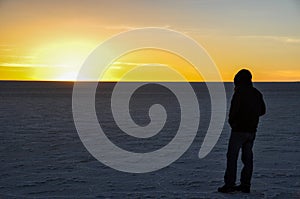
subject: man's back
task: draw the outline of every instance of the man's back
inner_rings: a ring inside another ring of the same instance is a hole
[[[231,126],[233,131],[244,132],[256,132],[257,127],[259,120],[259,116],[265,114],[265,106],[262,95],[257,89],[252,86],[240,86],[242,87],[237,88],[233,96],[231,103],[230,111],[229,116],[229,122]]]

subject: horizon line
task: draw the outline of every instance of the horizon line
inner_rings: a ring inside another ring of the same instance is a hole
[[[73,83],[77,82],[84,83],[115,83],[119,82],[124,83],[146,82],[153,83],[158,82],[177,83],[189,82],[190,83],[233,83],[233,81],[87,81],[89,80],[85,81],[67,80],[0,80],[0,82],[47,82],[66,83]],[[254,83],[300,83],[300,81],[296,80],[292,81],[293,80],[287,81],[289,80],[282,81],[278,80],[266,81],[268,80],[265,80],[261,81],[251,81]]]

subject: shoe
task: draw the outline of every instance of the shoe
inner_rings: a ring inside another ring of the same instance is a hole
[[[250,193],[250,186],[249,185],[245,185],[241,184],[237,186],[235,186],[236,191],[240,191],[244,193]]]
[[[232,193],[236,191],[235,186],[231,186],[225,185],[223,186],[218,188],[218,192],[225,193]]]

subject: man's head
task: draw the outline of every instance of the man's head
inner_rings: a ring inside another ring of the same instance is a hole
[[[245,86],[252,86],[252,75],[250,71],[246,69],[244,69],[240,70],[235,76],[234,79],[234,83],[236,87]]]

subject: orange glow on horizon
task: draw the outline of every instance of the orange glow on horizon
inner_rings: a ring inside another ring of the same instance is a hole
[[[114,35],[133,28],[154,27],[166,27],[186,34],[204,47],[218,67],[223,81],[232,81],[235,74],[240,68],[248,68],[253,74],[253,80],[258,82],[265,81],[300,81],[300,37],[297,33],[298,12],[294,10],[294,5],[282,2],[273,5],[289,11],[290,15],[283,16],[274,9],[265,10],[273,15],[261,15],[253,4],[251,8],[254,15],[246,17],[243,11],[243,5],[238,3],[228,5],[207,1],[205,6],[196,1],[188,1],[184,4],[169,5],[165,3],[158,2],[150,8],[146,0],[135,4],[126,1],[116,4],[109,1],[96,1],[90,4],[79,1],[70,2],[66,1],[24,1],[2,0],[0,10],[0,80],[51,81],[75,81],[80,67],[91,51],[108,38]],[[105,73],[102,81],[118,81],[129,70],[140,65],[147,66],[151,71],[146,74],[139,74],[135,77],[127,78],[123,81],[138,81],[149,80],[149,76],[159,76],[160,80],[175,81],[170,73],[159,74],[158,66],[166,66],[177,70],[189,81],[203,81],[192,66],[185,60],[170,53],[150,50],[144,50],[137,52],[133,52],[116,60]],[[288,23],[272,21],[267,16],[287,17]],[[225,9],[236,11],[228,15]],[[153,9],[161,11],[153,16]],[[180,11],[182,15],[177,15],[175,11]],[[261,16],[258,20],[257,16]]]

